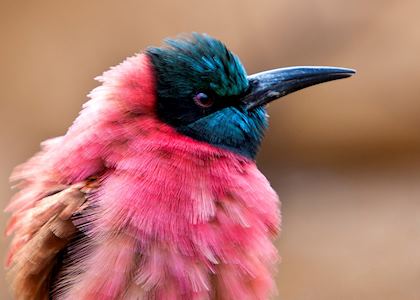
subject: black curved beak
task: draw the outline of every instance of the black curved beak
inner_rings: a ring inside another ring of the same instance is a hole
[[[355,74],[355,70],[345,68],[331,67],[303,67],[294,67],[275,69],[255,74],[248,76],[250,86],[247,93],[241,100],[248,111],[256,107],[265,105],[270,102],[291,93],[310,86],[325,82],[349,77]]]

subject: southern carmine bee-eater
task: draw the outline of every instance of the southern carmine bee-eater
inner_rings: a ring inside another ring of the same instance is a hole
[[[20,189],[6,209],[12,213],[6,233],[14,235],[7,260],[9,280],[16,299],[230,299],[234,300],[267,299],[274,287],[272,272],[278,257],[272,241],[279,230],[280,218],[278,197],[267,180],[256,167],[255,158],[267,124],[266,104],[300,89],[324,82],[351,76],[355,72],[350,69],[330,67],[296,67],[276,69],[248,76],[238,58],[219,41],[207,35],[193,34],[166,41],[166,46],[148,48],[142,53],[129,58],[97,78],[102,84],[93,90],[78,117],[65,135],[45,141],[40,152],[13,172],[12,178]]]

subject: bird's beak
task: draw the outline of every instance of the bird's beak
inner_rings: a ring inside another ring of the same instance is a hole
[[[248,76],[249,84],[250,86],[247,92],[241,100],[248,111],[256,107],[265,105],[270,102],[291,93],[310,86],[329,81],[335,80],[352,76],[355,72],[354,70],[345,68],[331,67],[303,67],[294,67],[275,69],[255,74]]]

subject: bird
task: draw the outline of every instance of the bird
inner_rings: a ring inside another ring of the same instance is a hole
[[[164,45],[149,47],[95,78],[101,83],[89,93],[88,98],[77,118],[64,135],[44,141],[39,152],[12,172],[11,180],[19,191],[14,195],[6,209],[10,216],[5,234],[13,236],[6,261],[7,275],[15,299],[166,299],[268,299],[275,290],[274,275],[279,258],[274,242],[280,231],[281,218],[279,198],[264,175],[257,169],[256,156],[268,125],[267,104],[298,90],[321,83],[352,76],[355,70],[335,67],[286,67],[248,75],[238,57],[219,40],[203,33],[192,33],[165,40]]]

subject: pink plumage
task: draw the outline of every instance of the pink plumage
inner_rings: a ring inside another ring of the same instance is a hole
[[[266,299],[273,289],[272,268],[278,258],[271,240],[277,233],[280,222],[277,196],[266,179],[258,170],[254,161],[228,150],[202,142],[179,133],[156,117],[156,84],[153,67],[147,54],[139,54],[106,72],[98,80],[103,84],[90,93],[90,99],[66,135],[44,142],[42,151],[14,172],[12,179],[20,181],[21,191],[14,197],[7,210],[13,213],[7,232],[15,233],[8,261],[8,265],[18,265],[27,244],[56,212],[57,203],[47,203],[48,196],[76,184],[87,185],[94,181],[93,187],[83,190],[87,199],[82,206],[68,208],[74,215],[72,221],[83,236],[68,246],[66,256],[67,264],[65,270],[58,271],[57,280],[48,292],[53,298],[64,299]]]
[[[14,235],[7,260],[8,274],[16,299],[96,299],[193,300],[197,299],[256,300],[267,299],[274,289],[273,270],[279,256],[271,240],[278,234],[280,224],[279,201],[269,183],[256,167],[255,158],[267,125],[266,104],[290,93],[318,83],[348,77],[354,74],[354,70],[331,67],[297,67],[276,69],[248,76],[238,58],[221,42],[206,35],[192,34],[193,36],[167,41],[167,47],[150,47],[143,53],[132,57],[97,78],[102,84],[91,92],[79,116],[65,135],[42,143],[42,151],[14,171],[12,178],[21,190],[12,200],[6,210],[12,213],[6,232]]]

